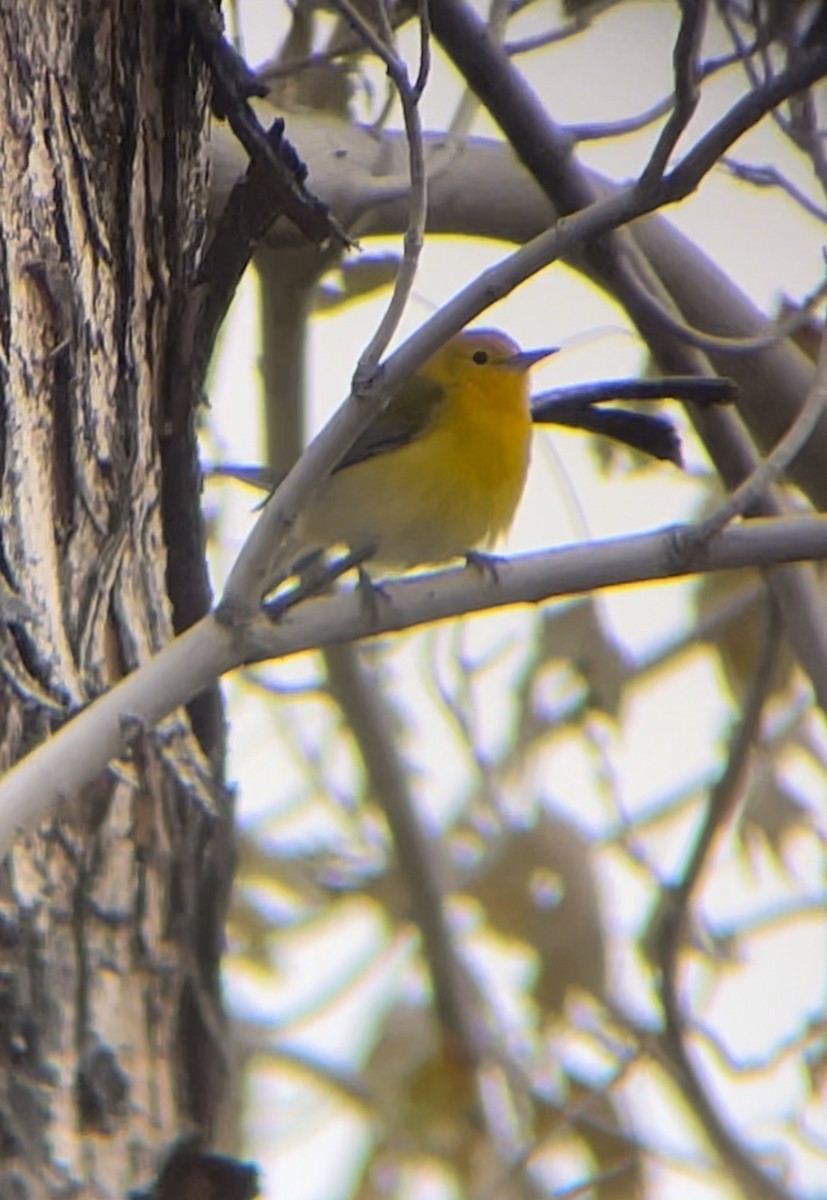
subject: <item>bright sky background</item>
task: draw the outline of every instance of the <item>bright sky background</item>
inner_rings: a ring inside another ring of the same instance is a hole
[[[691,440],[685,477],[669,465],[640,479],[598,477],[584,437],[560,432],[538,437],[529,487],[508,549],[515,551],[652,528],[691,517],[702,491],[691,474],[707,466]],[[670,91],[676,4],[625,4],[576,41],[520,59],[518,63],[559,122],[605,121],[645,109]],[[801,297],[820,279],[823,231],[783,197],[737,185],[720,173],[669,217],[712,256],[768,312],[783,294]],[[705,777],[718,761],[729,708],[710,660],[699,656],[689,668],[651,681],[626,707],[622,743],[612,747],[627,810],[634,812]],[[527,347],[556,343],[564,351],[536,370],[534,388],[641,372],[641,353],[622,315],[591,286],[560,267],[535,278],[486,314],[483,322],[504,328]],[[292,1200],[335,1200],[337,1174],[346,1185],[349,1172],[335,1167],[354,1154],[354,1130],[345,1118],[333,1122],[323,1108],[310,1137],[308,1113],[289,1086],[274,1096],[271,1081],[256,1084],[251,1095],[250,1152],[267,1168],[267,1197],[289,1194]],[[717,1025],[738,1036],[743,1053],[756,1055],[802,1005],[816,1004],[827,988],[827,951],[813,922],[802,921],[796,932],[767,938],[747,980],[717,989],[711,1008]],[[230,461],[258,460],[255,293],[246,280],[230,318],[210,397],[215,438]],[[232,736],[230,776],[239,782],[241,812],[247,820],[273,805],[274,776],[290,796],[291,762],[274,763],[273,710],[230,681]],[[382,296],[313,322],[310,362],[311,422],[316,429],[347,391],[351,372],[387,301]],[[622,644],[637,655],[682,630],[690,612],[687,585],[666,585],[612,592],[600,600],[602,613]],[[507,250],[506,246],[440,239],[426,244],[415,292],[398,339]],[[342,971],[335,952],[340,931],[330,928],[330,946],[287,938],[279,968],[289,983],[277,991],[237,980],[231,990],[235,1003],[274,1017],[301,1009],[302,997],[318,993],[320,962]],[[380,995],[399,978],[399,949],[388,952],[356,992],[330,1015],[307,1023],[308,1044],[350,1063],[365,987]],[[591,794],[590,768],[574,741],[556,756],[560,798],[587,828],[605,827],[606,813]],[[753,909],[758,895],[767,912],[784,889],[778,878],[745,879],[739,864],[722,862],[709,895],[710,911],[732,913],[736,902]],[[283,28],[284,9],[273,0],[241,0],[243,42],[252,63],[270,56]],[[651,144],[651,132],[582,150],[582,160],[621,180],[635,173]],[[253,519],[248,492],[221,498],[225,540],[215,565],[219,580]],[[621,883],[613,892],[617,921],[637,925],[650,898],[626,867],[608,856],[606,876]],[[457,80],[436,60],[422,108],[425,128],[442,128],[458,97]],[[370,960],[381,934],[374,917],[354,903],[349,952],[354,962]],[[699,123],[735,96],[742,82],[735,72],[705,88]],[[559,6],[539,0],[511,27],[510,36],[527,36],[549,26]],[[741,157],[778,162],[780,141],[764,131],[737,148]],[[665,867],[680,864],[681,823],[665,826],[658,849]],[[710,1195],[707,1188],[665,1180],[657,1196],[687,1200]],[[500,636],[522,617],[508,614],[478,622],[480,638]],[[275,1159],[269,1153],[275,1120],[300,1130]],[[817,861],[802,843],[798,866],[818,891]],[[279,679],[308,677],[316,668],[306,659],[280,669]],[[428,795],[448,800],[456,780],[449,767]],[[825,779],[810,777],[801,786],[825,807]],[[759,1122],[767,1093],[755,1086],[751,1099]],[[401,671],[416,651],[400,646],[393,655]],[[496,135],[488,119],[480,116],[474,132]],[[710,54],[724,50],[711,33],[706,49]],[[450,747],[427,748],[450,763]],[[646,1006],[646,995],[629,995],[629,1002]],[[415,64],[415,38],[404,41]],[[733,1102],[744,1105],[743,1088]]]

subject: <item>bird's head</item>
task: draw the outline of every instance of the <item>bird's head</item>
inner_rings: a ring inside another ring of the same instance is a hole
[[[533,350],[521,350],[517,343],[502,331],[484,330],[465,330],[450,341],[426,364],[424,372],[436,378],[470,379],[479,372],[484,372],[490,377],[495,373],[524,374],[537,363],[557,352],[557,348],[544,348]]]

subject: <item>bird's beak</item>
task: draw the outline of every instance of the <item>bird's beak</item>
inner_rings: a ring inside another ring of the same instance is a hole
[[[559,352],[559,347],[520,351],[504,359],[502,364],[521,372],[526,372],[537,363]]]

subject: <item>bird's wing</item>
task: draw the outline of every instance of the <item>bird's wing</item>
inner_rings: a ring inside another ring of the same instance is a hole
[[[444,384],[418,375],[405,382],[398,392],[394,394],[387,406],[359,436],[336,466],[335,472],[407,444],[423,435],[431,427],[436,409],[444,397]]]

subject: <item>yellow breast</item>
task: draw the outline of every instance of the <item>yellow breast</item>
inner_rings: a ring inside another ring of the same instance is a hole
[[[506,371],[457,375],[443,380],[444,395],[432,413],[427,431],[405,444],[348,466],[328,479],[307,512],[302,528],[309,539],[322,546],[342,541],[355,550],[375,546],[374,560],[387,567],[402,568],[442,562],[477,548],[488,548],[509,529],[524,488],[530,456],[531,426],[526,375]]]

